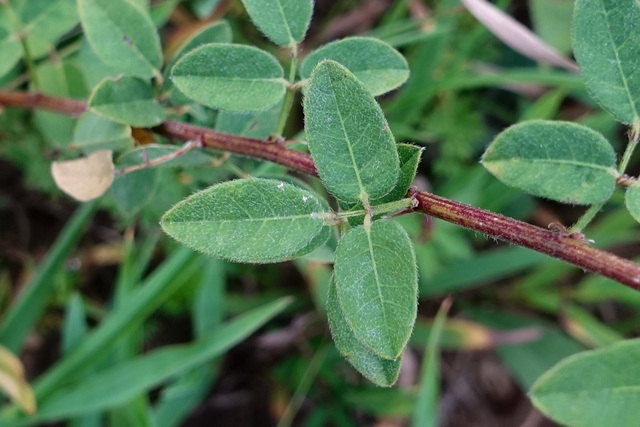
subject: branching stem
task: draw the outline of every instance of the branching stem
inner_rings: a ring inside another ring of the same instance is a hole
[[[544,229],[488,211],[467,205],[429,193],[411,190],[409,196],[417,201],[416,211],[441,219],[510,243],[529,248],[575,265],[582,269],[602,275],[634,289],[640,290],[640,265],[589,245],[582,240]],[[287,148],[286,144],[269,144],[261,140],[226,134],[209,129],[171,120],[167,120],[152,130],[168,137],[183,141],[198,140],[206,147],[218,150],[274,162],[284,166],[294,171],[317,176],[317,171],[311,157],[307,154]],[[0,91],[0,106],[50,110],[61,113],[76,115],[87,109],[83,102],[23,92],[10,92]]]
[[[157,166],[161,164],[177,158],[185,154],[191,150],[198,147],[202,146],[198,141],[194,140],[189,140],[179,149],[171,153],[152,159],[145,158],[145,163],[128,167],[122,169],[118,169],[115,171],[116,175],[122,175],[143,169],[150,168]]]
[[[625,173],[627,167],[633,153],[637,145],[640,140],[640,119],[637,119],[633,124],[629,136],[629,141],[626,148],[620,163],[618,171],[621,175]]]
[[[625,172],[632,155],[640,139],[640,119],[637,119],[633,124],[629,134],[629,140],[618,168],[619,177],[616,179],[616,183],[626,186]],[[582,231],[595,217],[599,211],[603,208],[607,201],[597,204],[591,205],[578,220],[569,230],[569,233],[577,233]]]
[[[600,203],[592,205],[586,210],[578,220],[568,231],[569,234],[581,232],[595,217],[606,203],[607,202],[602,202],[604,203]]]
[[[417,201],[413,198],[407,198],[396,201],[382,204],[371,207],[369,210],[364,209],[358,210],[335,212],[329,212],[323,215],[326,225],[336,225],[340,223],[345,219],[355,217],[362,217],[360,216],[368,217],[370,222],[371,216],[401,211],[409,208],[413,208],[417,206]]]

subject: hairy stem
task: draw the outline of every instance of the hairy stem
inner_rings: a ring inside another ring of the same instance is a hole
[[[568,231],[569,234],[579,232],[581,232],[595,217],[606,203],[607,202],[603,202],[597,204],[591,205],[582,215],[578,220]]]
[[[634,122],[629,134],[629,140],[619,165],[618,169],[619,177],[616,181],[618,184],[625,185],[625,180],[620,181],[620,177],[626,177],[624,174],[633,153],[640,139],[640,119]],[[569,233],[580,232],[593,220],[599,211],[603,208],[606,203],[606,201],[590,206],[572,227],[570,228]]]
[[[607,252],[588,245],[584,241],[543,229],[517,220],[441,197],[431,193],[412,191],[408,196],[417,200],[416,211],[429,215],[502,240],[540,252],[609,278],[640,291],[640,265]],[[183,141],[198,140],[205,146],[213,149],[270,161],[284,166],[294,171],[317,176],[317,171],[310,155],[287,148],[285,143],[268,143],[261,140],[226,134],[209,129],[171,120],[167,120],[152,130],[169,137]],[[46,109],[75,116],[85,110],[87,106],[82,102],[22,92],[0,92],[0,105],[34,109]]]

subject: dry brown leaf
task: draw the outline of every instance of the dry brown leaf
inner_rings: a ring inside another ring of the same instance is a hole
[[[20,360],[5,348],[0,345],[0,388],[10,400],[19,406],[26,414],[33,414],[36,410],[36,401],[32,389],[26,381],[24,374],[24,369]]]
[[[536,61],[545,62],[567,69],[574,72],[578,72],[579,68],[575,62],[563,56],[527,28],[499,9],[484,0],[462,0],[462,2],[469,12],[500,40],[510,47],[523,55]]]
[[[112,161],[112,150],[99,150],[85,157],[69,161],[53,162],[51,166],[51,172],[57,186],[65,193],[79,201],[88,201],[96,198],[105,193],[113,181],[114,177],[114,165]]]

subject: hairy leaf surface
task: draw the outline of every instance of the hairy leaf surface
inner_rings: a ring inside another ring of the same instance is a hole
[[[313,0],[242,0],[247,12],[254,23],[265,35],[275,43],[284,46],[294,46],[303,40],[310,22],[313,10]]]
[[[640,372],[637,361],[640,357],[640,339],[623,341],[604,348],[580,353],[566,358],[539,378],[533,386],[531,392],[532,401],[539,410],[556,421],[564,425],[588,427],[598,427],[611,424],[613,419],[616,426],[636,426],[638,422],[638,402],[640,398]]]
[[[305,126],[310,151],[323,183],[332,194],[343,201],[353,202],[378,198],[390,192],[397,182],[399,173],[399,160],[395,142],[380,107],[361,82],[346,68],[334,61],[323,61],[316,68],[311,77],[304,102]]]
[[[584,126],[568,122],[559,122],[535,120],[515,125],[502,132],[491,144],[483,155],[482,163],[491,173],[506,184],[520,189],[534,195],[566,203],[577,204],[591,204],[606,200],[614,190],[616,176],[614,151],[606,139],[600,134]]]
[[[220,184],[200,192],[181,202],[165,214],[161,223],[164,231],[182,243],[211,256],[223,258],[239,262],[278,262],[308,253],[325,242],[318,242],[315,237],[326,228],[320,214],[325,211],[319,200],[310,192],[276,180],[256,179],[241,179]]]
[[[377,385],[385,387],[391,386],[396,382],[401,366],[401,359],[393,360],[383,359],[356,338],[346,319],[338,298],[334,277],[332,276],[330,280],[329,292],[327,302],[327,315],[333,339],[337,349],[349,362],[352,366],[368,379]]]
[[[577,0],[575,7],[573,29],[573,44],[574,52],[586,85],[592,95],[601,106],[607,110],[619,121],[629,124],[640,119],[640,2],[636,0]]]
[[[94,51],[107,65],[111,66],[128,75],[148,78],[158,74],[162,63],[162,57],[159,36],[150,18],[146,12],[126,0],[78,0],[78,10],[85,33]]]
[[[232,35],[230,25],[225,21],[219,21],[206,26],[199,31],[185,42],[179,49],[167,67],[166,73],[169,73],[177,61],[186,54],[193,50],[206,44],[217,43],[230,43],[232,40]]]
[[[338,296],[345,316],[356,337],[374,352],[385,359],[395,359],[399,357],[410,336],[416,318],[417,302],[417,276],[416,259],[412,243],[404,229],[393,220],[380,220],[373,222],[369,229],[363,226],[349,230],[339,243],[335,255],[334,273]]]
[[[637,181],[636,183],[627,189],[625,195],[625,203],[627,208],[633,217],[640,223],[640,185]]]
[[[284,96],[285,88],[284,72],[277,60],[270,54],[254,47],[234,44],[218,44],[214,43],[205,45],[190,52],[177,62],[172,71],[172,80],[176,87],[191,99],[208,107],[231,111],[264,111],[276,103]]]
[[[106,79],[96,87],[89,101],[89,105],[92,111],[116,122],[139,127],[150,127],[161,123],[165,118],[164,108],[156,101],[151,85],[140,79],[132,77],[122,77],[116,80]]]
[[[392,47],[378,39],[361,37],[350,37],[328,44],[310,53],[303,62],[300,69],[300,73],[303,78],[309,78],[317,64],[323,60],[329,59],[337,62],[349,69],[364,85],[372,95],[377,96],[390,91],[400,86],[408,79],[409,73],[408,64],[402,55]]]
[[[17,12],[22,23],[22,30],[28,39],[30,52],[34,57],[38,57],[48,54],[51,50],[55,48],[56,43],[60,37],[75,27],[79,21],[76,2],[75,0],[29,0],[17,5]]]

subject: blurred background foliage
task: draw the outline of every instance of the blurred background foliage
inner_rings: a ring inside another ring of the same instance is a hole
[[[146,370],[130,371],[128,392],[120,388],[101,390],[115,398],[86,413],[62,410],[65,426],[119,426],[276,425],[322,426],[402,425],[481,426],[554,425],[533,409],[525,393],[542,373],[568,355],[638,334],[640,294],[527,249],[505,245],[447,223],[414,214],[399,218],[415,242],[420,276],[419,319],[396,387],[385,389],[373,387],[344,362],[330,341],[324,307],[330,271],[331,246],[294,262],[258,266],[234,264],[188,253],[159,232],[158,219],[171,206],[196,190],[239,176],[279,177],[287,172],[280,166],[216,152],[191,153],[172,162],[119,177],[105,196],[80,208],[56,188],[49,171],[51,161],[71,158],[102,141],[91,140],[99,119],[84,116],[81,121],[50,112],[5,109],[0,116],[0,308],[3,318],[2,344],[19,353],[30,382],[67,360],[71,350],[108,321],[124,319],[122,307],[130,307],[144,283],[165,280],[167,297],[139,302],[142,318],[95,348],[103,355],[83,370],[86,378],[158,350],[192,342],[228,326],[229,319],[291,295],[294,301],[271,320],[256,323],[259,332],[195,364],[177,356],[177,366],[168,377],[145,384]],[[501,129],[526,118],[577,120],[604,134],[614,144],[621,142],[620,127],[590,100],[578,75],[535,63],[503,45],[455,0],[317,0],[309,35],[303,43],[303,53],[336,38],[354,34],[378,37],[402,51],[409,63],[412,75],[403,87],[380,100],[396,139],[425,146],[416,184],[421,189],[545,227],[554,222],[570,226],[582,210],[534,198],[502,185],[477,163],[485,147]],[[85,100],[101,79],[118,75],[93,53],[74,17],[68,15],[55,26],[40,25],[31,46],[42,92]],[[134,0],[149,11],[162,36],[166,58],[205,24],[222,18],[231,25],[234,42],[254,44],[289,62],[288,53],[268,43],[251,24],[239,0]],[[569,55],[572,0],[497,0],[497,4],[561,52]],[[266,139],[276,126],[278,108],[256,115],[221,113],[191,103],[178,93],[162,94],[181,120],[233,133]],[[638,226],[626,211],[621,196],[616,194],[586,235],[598,245],[630,259],[640,254]],[[131,166],[167,153],[166,139],[146,131],[122,126],[109,131],[121,148],[114,158],[118,167]],[[32,305],[37,321],[23,343],[5,328],[20,291],[38,286],[48,291]],[[2,91],[30,86],[23,64],[15,62],[0,79]],[[297,99],[285,135],[292,139],[302,139],[302,111]],[[434,325],[435,315],[447,295],[454,300],[445,320]],[[24,21],[38,0],[15,1]],[[324,191],[315,178],[301,177],[318,192]],[[9,50],[0,49],[0,61],[11,62]],[[634,158],[630,171],[639,172]],[[36,304],[47,307],[40,316]]]

